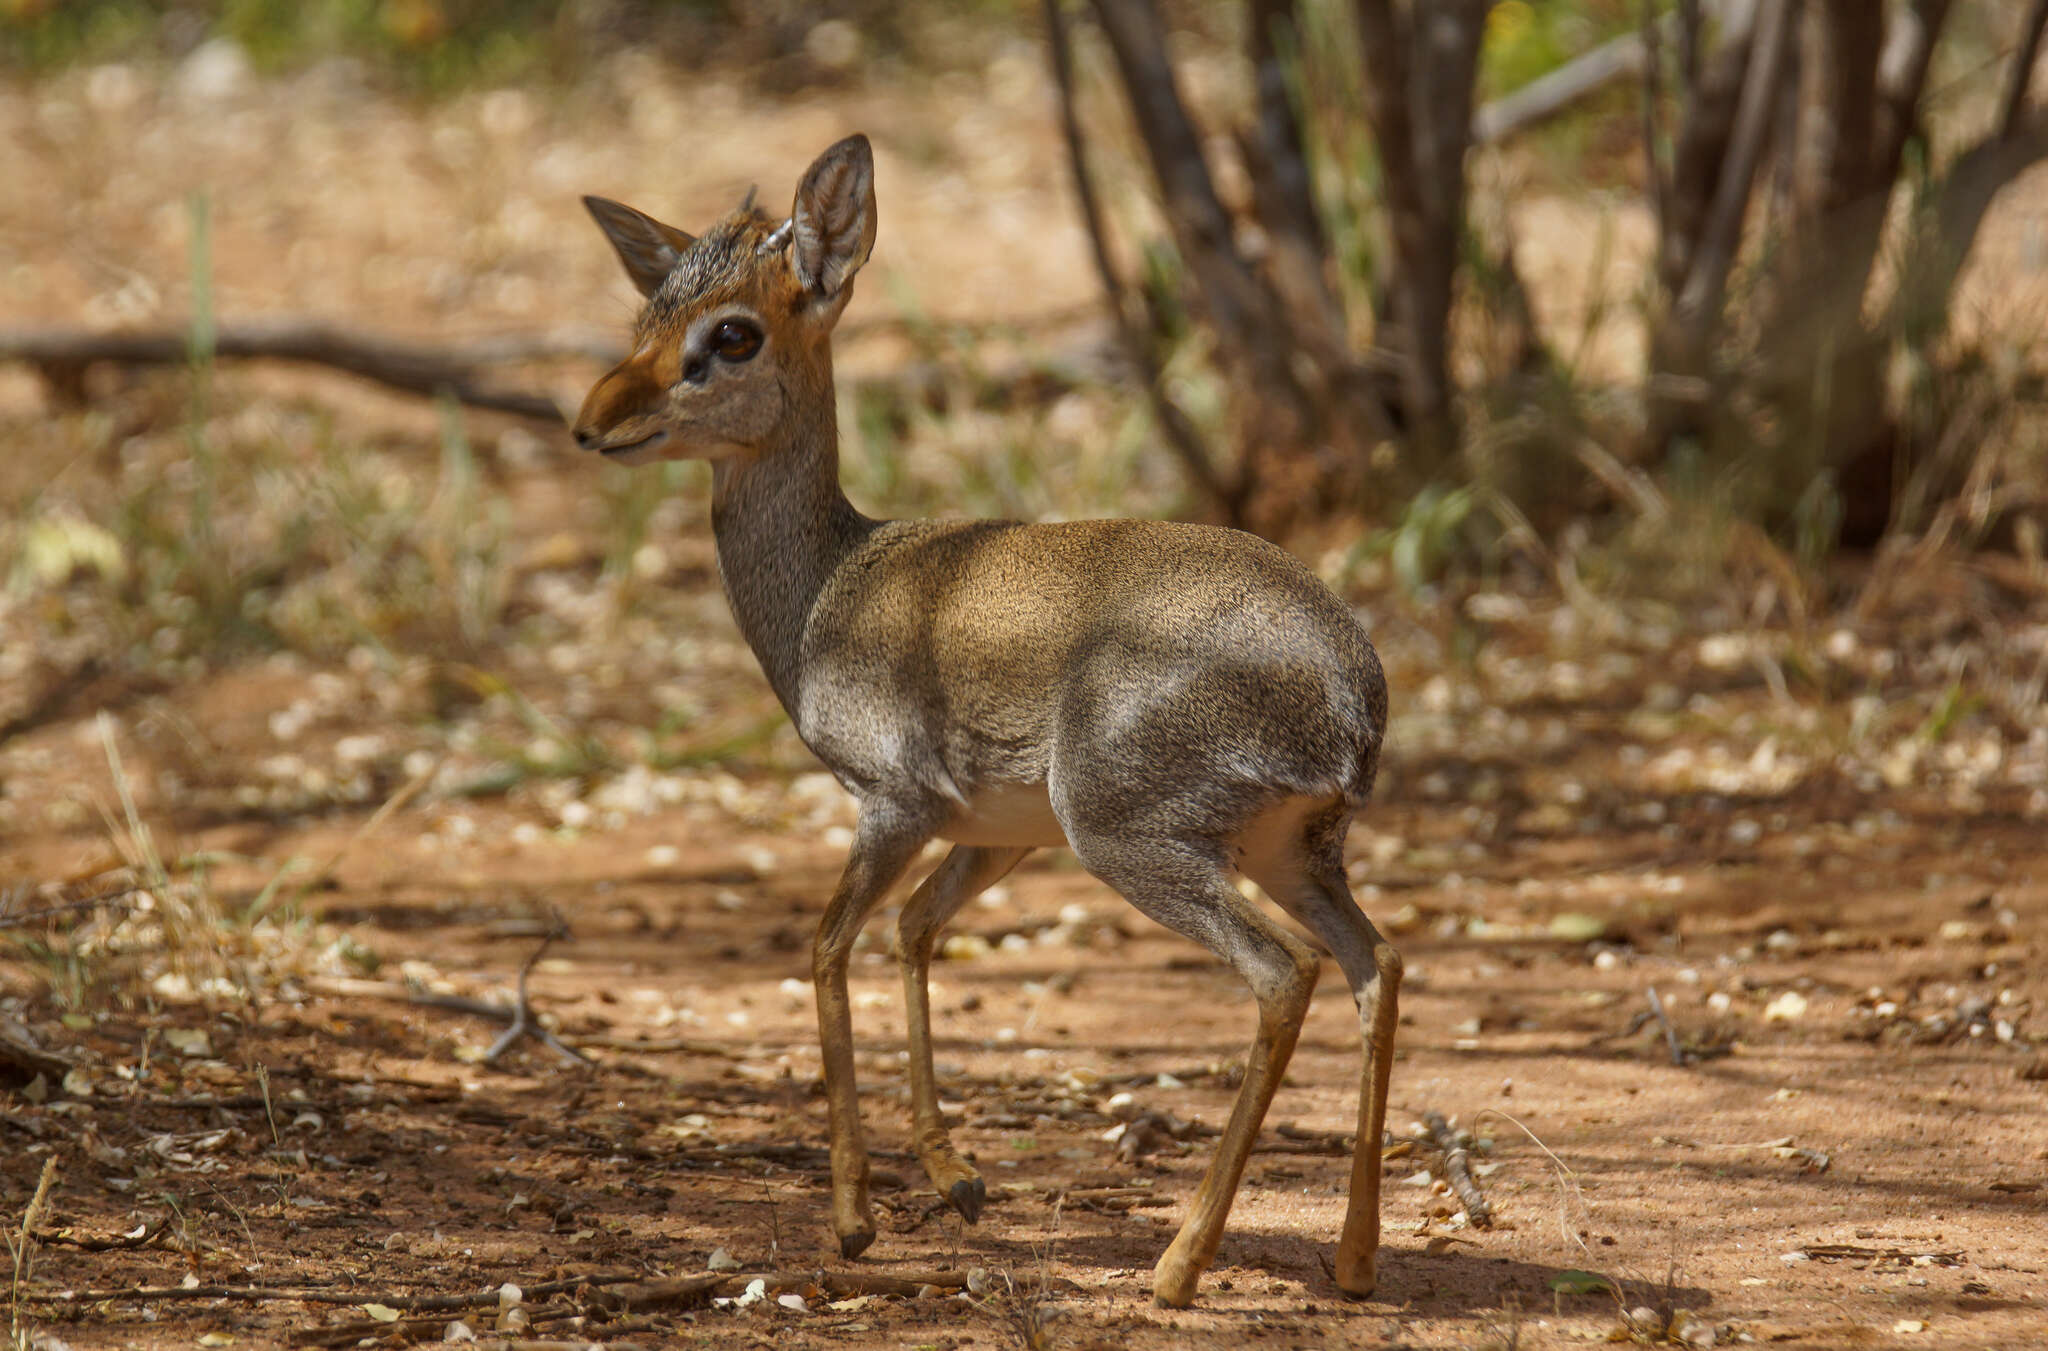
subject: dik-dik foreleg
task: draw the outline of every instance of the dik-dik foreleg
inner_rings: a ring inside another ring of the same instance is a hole
[[[933,1186],[970,1224],[977,1221],[987,1193],[979,1174],[958,1155],[951,1142],[939,1108],[930,1031],[929,972],[934,942],[939,931],[965,903],[1005,876],[1030,851],[1024,847],[983,847],[957,845],[911,896],[899,919],[899,958],[904,984],[915,1150]]]
[[[823,916],[814,942],[813,968],[824,1077],[827,1089],[832,1177],[832,1218],[843,1256],[852,1258],[864,1251],[877,1235],[868,1198],[869,1161],[859,1117],[846,964],[863,922],[933,834],[918,818],[891,805],[863,802],[848,864]]]

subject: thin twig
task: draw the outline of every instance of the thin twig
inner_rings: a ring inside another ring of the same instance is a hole
[[[1166,393],[1159,363],[1149,341],[1134,325],[1126,308],[1126,289],[1118,275],[1109,250],[1102,210],[1087,165],[1085,138],[1079,118],[1070,38],[1062,0],[1044,0],[1050,54],[1071,175],[1111,322],[1126,356],[1135,365],[1162,435],[1203,497],[1234,514],[1238,495],[1224,483],[1192,420]]]
[[[551,1032],[542,1026],[531,1008],[528,997],[528,982],[531,971],[556,939],[565,936],[568,931],[559,914],[554,913],[553,926],[523,965],[517,979],[515,1004],[512,1009],[510,1026],[486,1052],[483,1058],[485,1064],[495,1064],[502,1055],[521,1039],[530,1037],[573,1063],[588,1065],[593,1063],[589,1057],[557,1040]]]
[[[509,1025],[507,1030],[486,1054],[487,1064],[520,1037],[531,1037],[571,1062],[587,1065],[595,1063],[540,1024],[527,999],[526,988],[530,971],[554,940],[568,931],[556,919],[558,927],[545,935],[538,949],[524,963],[518,980],[516,1002],[511,1004],[425,990],[416,985],[346,979],[317,979],[308,983],[315,992],[343,998],[378,998],[473,1016]],[[723,1053],[706,1044],[675,1049],[700,1049],[708,1053]],[[604,1045],[603,1039],[588,1038],[585,1044]]]
[[[1662,1029],[1673,1065],[1683,1067],[1688,1061],[1682,1048],[1674,1027],[1665,1009],[1663,1002],[1654,986],[1646,988],[1647,999],[1651,1013]]]
[[[131,884],[78,900],[27,911],[10,911],[0,905],[0,930],[24,927],[33,922],[98,908],[123,899],[143,889],[139,884]]]

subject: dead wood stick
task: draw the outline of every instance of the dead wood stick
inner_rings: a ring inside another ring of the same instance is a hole
[[[531,971],[551,944],[558,938],[567,934],[567,927],[558,913],[552,915],[553,926],[522,966],[517,979],[516,996],[510,1026],[484,1054],[484,1063],[494,1065],[502,1055],[521,1039],[530,1037],[571,1062],[587,1066],[593,1063],[589,1057],[557,1040],[550,1031],[541,1026],[528,1001],[528,981]]]
[[[571,1046],[649,1054],[684,1053],[738,1060],[757,1060],[771,1055],[806,1049],[796,1046],[775,1047],[761,1043],[739,1046],[691,1038],[650,1039],[625,1037],[609,1034],[582,1034],[562,1038]]]
[[[1352,1153],[1355,1145],[1355,1133],[1316,1131],[1302,1128],[1292,1123],[1280,1123],[1274,1130],[1285,1144],[1265,1142],[1257,1152],[1345,1155]]]
[[[571,1340],[528,1339],[492,1339],[480,1340],[475,1343],[476,1351],[589,1351],[594,1346],[602,1345],[613,1351],[638,1351],[638,1344],[605,1340],[599,1344],[588,1337]]]
[[[429,1314],[389,1320],[365,1319],[293,1330],[289,1337],[297,1345],[319,1347],[352,1347],[367,1338],[437,1341],[449,1322],[450,1313]],[[586,1317],[583,1307],[573,1306],[526,1310],[532,1326]],[[533,1347],[563,1345],[582,1351],[593,1343],[590,1338],[564,1343],[545,1341],[480,1341],[472,1344],[478,1347],[501,1346]],[[623,1321],[606,1325],[603,1345],[622,1351],[630,1345],[612,1340],[623,1331],[639,1329]]]
[[[291,1337],[295,1345],[317,1347],[335,1347],[350,1346],[366,1339],[399,1336],[405,1339],[437,1342],[445,1321],[439,1317],[382,1322],[366,1321],[294,1332]],[[612,1351],[639,1351],[639,1344],[613,1340],[608,1336],[601,1341],[586,1336],[570,1340],[525,1338],[518,1339],[486,1338],[470,1341],[473,1351],[587,1351],[598,1345]]]
[[[1868,1262],[1871,1266],[1893,1261],[1908,1265],[1922,1258],[1940,1265],[1957,1265],[1964,1257],[1963,1251],[1915,1250],[1887,1247],[1883,1248],[1844,1244],[1804,1245],[1800,1249],[1812,1260],[1827,1261],[1855,1260]]]
[[[1654,986],[1646,987],[1647,999],[1651,1013],[1662,1029],[1673,1065],[1682,1067],[1688,1062],[1674,1027]]]
[[[593,354],[587,337],[571,343],[537,338],[509,344],[503,340],[469,349],[413,344],[313,319],[288,317],[225,323],[216,332],[212,350],[217,357],[281,359],[330,367],[409,393],[436,396],[446,393],[464,404],[559,424],[564,415],[551,395],[484,382],[476,368],[508,361]],[[33,363],[57,384],[75,385],[78,371],[95,362],[143,365],[182,364],[190,358],[189,335],[182,330],[103,334],[74,328],[0,330],[0,359]]]
[[[517,988],[517,1001],[512,1005],[486,1000],[425,990],[415,985],[350,979],[317,979],[308,983],[316,992],[343,998],[375,998],[469,1015],[510,1025],[484,1058],[489,1064],[520,1036],[531,1036],[566,1059],[586,1066],[594,1062],[540,1025],[526,998],[526,984],[529,972],[555,936],[550,933],[522,967]]]
[[[877,1273],[817,1271],[795,1272],[710,1273],[606,1287],[592,1296],[603,1307],[614,1311],[700,1307],[713,1299],[739,1296],[757,1279],[772,1293],[818,1286],[838,1299],[860,1294],[913,1298],[929,1286],[948,1291],[967,1288],[968,1276],[961,1272],[916,1272],[905,1275],[886,1275]]]
[[[49,1292],[23,1291],[23,1298],[67,1304],[87,1304],[118,1300],[162,1300],[229,1299],[253,1303],[294,1302],[339,1305],[379,1304],[403,1312],[444,1312],[497,1306],[501,1298],[497,1288],[461,1295],[409,1296],[360,1289],[345,1291],[335,1289],[222,1285],[203,1285],[188,1287],[141,1287]],[[642,1273],[634,1272],[593,1273],[521,1286],[523,1298],[529,1301],[575,1290],[616,1286],[640,1280]]]
[[[1473,115],[1472,138],[1476,145],[1492,145],[1554,118],[1611,85],[1641,75],[1651,57],[1642,33],[1631,33],[1610,40],[1508,94],[1482,105]]]
[[[0,1018],[0,1065],[7,1065],[29,1075],[42,1075],[60,1081],[73,1067],[69,1059],[38,1047],[29,1039],[26,1029]]]
[[[1479,1189],[1470,1171],[1469,1156],[1441,1113],[1431,1110],[1424,1114],[1423,1120],[1431,1142],[1442,1154],[1446,1178],[1463,1207],[1472,1226],[1481,1229],[1492,1228],[1492,1214],[1490,1205]]]
[[[138,884],[130,884],[77,900],[26,911],[11,910],[5,902],[0,904],[0,930],[24,927],[29,923],[95,909],[123,900],[143,889]],[[0,731],[0,739],[4,739],[4,731]],[[7,899],[0,896],[1,903]]]
[[[91,1252],[101,1252],[148,1247],[162,1240],[167,1232],[167,1221],[158,1220],[144,1224],[140,1233],[103,1235],[82,1234],[70,1228],[54,1230],[30,1230],[29,1237],[39,1244],[72,1247]]]

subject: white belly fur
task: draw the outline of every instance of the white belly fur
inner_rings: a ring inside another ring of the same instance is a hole
[[[1045,784],[1004,786],[977,793],[955,811],[941,835],[957,843],[976,846],[1049,846],[1067,843],[1065,833],[1052,809]]]

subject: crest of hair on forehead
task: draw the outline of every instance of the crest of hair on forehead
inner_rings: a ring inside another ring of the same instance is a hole
[[[774,231],[778,222],[753,205],[751,191],[742,206],[724,217],[682,251],[666,280],[648,299],[640,320],[643,333],[678,318],[687,304],[693,307],[707,299],[732,297],[745,290],[757,271],[764,240]]]

